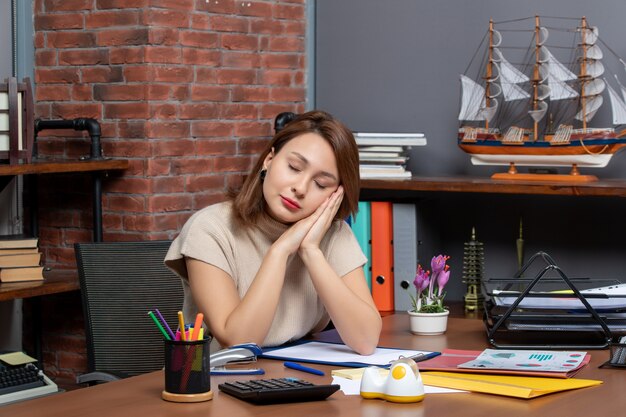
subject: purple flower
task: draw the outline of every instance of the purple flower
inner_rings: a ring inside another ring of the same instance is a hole
[[[418,296],[426,288],[427,288],[430,282],[429,276],[430,272],[428,271],[424,271],[422,267],[418,263],[418,267],[414,282],[413,283],[417,290]]]
[[[449,259],[449,256],[444,255],[440,255],[433,257],[431,261],[431,269],[434,277],[435,276],[437,275],[445,269],[447,260]]]
[[[450,275],[450,270],[448,265],[445,265],[445,266],[444,270],[440,272],[437,278],[438,294],[439,297],[441,297],[443,290],[449,279]]]

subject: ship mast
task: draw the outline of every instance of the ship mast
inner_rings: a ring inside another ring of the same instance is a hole
[[[489,41],[488,58],[486,70],[485,100],[486,108],[489,108],[490,104],[490,86],[493,73],[492,62],[493,64],[493,36],[494,30],[493,19],[490,19],[489,26]],[[485,122],[485,128],[488,132],[489,125],[489,121],[486,117]]]
[[[586,68],[587,58],[586,32],[587,26],[586,17],[584,15],[582,18],[581,31],[582,45],[583,57],[582,55],[580,74],[579,76],[581,84],[581,105],[583,128],[583,132],[586,132],[587,127],[586,112],[585,85],[588,80],[588,76]]]
[[[539,71],[540,59],[540,48],[541,46],[539,37],[540,35],[539,16],[535,16],[535,63],[533,71],[532,84],[533,82],[533,110],[538,110],[538,86],[541,80]],[[538,121],[534,120],[533,128],[534,134],[534,141],[538,141]]]

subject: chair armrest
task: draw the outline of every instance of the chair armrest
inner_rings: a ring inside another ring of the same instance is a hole
[[[81,384],[86,383],[90,385],[94,385],[98,383],[109,382],[118,380],[127,377],[127,375],[118,374],[107,372],[95,371],[77,376],[76,380],[77,384]]]

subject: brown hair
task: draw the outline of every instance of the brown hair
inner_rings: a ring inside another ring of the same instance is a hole
[[[234,205],[236,217],[245,224],[254,224],[265,208],[260,172],[263,168],[263,162],[273,148],[275,153],[279,153],[283,146],[292,139],[306,133],[317,133],[328,142],[333,149],[337,164],[340,184],[344,187],[344,198],[334,219],[344,219],[350,214],[356,214],[358,205],[360,186],[358,149],[352,132],[343,124],[327,112],[315,110],[303,114],[291,121],[275,135],[261,154],[251,173],[245,180],[240,191],[234,198]]]

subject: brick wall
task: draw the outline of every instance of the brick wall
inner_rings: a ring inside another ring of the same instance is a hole
[[[303,111],[305,98],[305,0],[278,1],[181,0],[36,0],[34,4],[35,46],[35,97],[37,118],[92,117],[100,121],[103,132],[102,145],[105,156],[130,160],[130,168],[122,173],[111,173],[103,182],[104,241],[172,239],[190,215],[200,208],[222,200],[228,187],[239,185],[272,131],[273,116],[282,111]],[[90,176],[52,175],[40,177],[40,243],[47,265],[57,268],[75,268],[73,242],[91,240]],[[47,374],[69,379],[86,369],[84,344],[75,342],[84,340],[79,297],[65,296],[42,304],[45,318],[57,307],[54,301],[64,302],[64,317],[72,317],[70,323],[46,323],[44,346]],[[39,137],[39,154],[56,158],[76,158],[89,152],[88,135],[72,131],[47,131]]]

